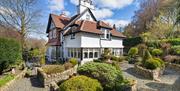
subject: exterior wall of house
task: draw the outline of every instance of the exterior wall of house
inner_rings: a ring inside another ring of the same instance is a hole
[[[63,54],[64,52],[64,58],[71,58],[72,56],[72,52],[71,52],[73,49],[73,54],[75,54],[74,51],[75,51],[77,56],[76,56],[77,58],[79,54],[78,54],[80,49],[83,49],[83,53],[81,54],[83,58],[83,60],[81,60],[82,64],[86,63],[87,62],[94,60],[92,59],[97,59],[99,58],[101,54],[100,55],[101,51],[100,48],[109,48],[116,51],[117,48],[118,52],[118,53],[122,54],[123,50],[122,40],[121,38],[113,37],[112,36],[112,40],[102,40],[100,39],[100,35],[92,34],[88,33],[84,33],[80,32],[82,33],[76,33],[75,35],[75,39],[71,39],[71,35],[65,36],[64,45],[63,43],[64,49]],[[96,57],[90,58],[90,52],[94,52],[93,53],[97,52],[98,57]],[[85,52],[87,52],[88,58],[84,58],[85,56]],[[79,58],[78,58],[79,60],[81,59]]]
[[[104,39],[100,40],[100,35],[90,34],[86,33],[82,33],[81,42],[81,47],[88,48],[95,48],[93,47],[97,48],[95,47],[100,48],[100,47],[105,48],[123,48],[122,39],[120,38],[114,37],[113,36],[111,40],[102,40]]]
[[[56,52],[56,46],[48,46],[46,53],[47,60],[51,62],[55,60]]]

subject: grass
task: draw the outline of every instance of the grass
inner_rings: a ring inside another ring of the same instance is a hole
[[[5,84],[14,79],[14,76],[9,74],[7,75],[6,75],[1,78],[0,79],[0,87],[4,86]]]

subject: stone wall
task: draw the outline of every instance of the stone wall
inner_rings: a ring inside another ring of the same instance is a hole
[[[72,68],[61,73],[51,74],[49,75],[44,72],[43,71],[41,68],[38,68],[37,72],[37,76],[40,80],[41,84],[43,84],[45,88],[46,87],[50,87],[51,83],[53,82],[57,83],[61,81],[66,80],[75,73],[77,73],[77,69],[78,65],[77,65]]]
[[[165,69],[161,69],[159,68],[155,70],[152,70],[146,69],[138,65],[135,65],[134,69],[135,67],[135,72],[140,75],[144,77],[149,79],[158,80],[159,77],[163,74],[164,70]]]
[[[180,71],[180,65],[178,64],[170,63],[166,63],[166,67],[172,69],[179,71]]]
[[[27,71],[27,68],[25,68],[21,73],[16,76],[15,77],[15,78],[7,83],[5,84],[7,85],[5,85],[1,87],[0,86],[0,91],[6,91],[10,86],[10,85],[15,83],[17,79],[20,79],[24,77]]]

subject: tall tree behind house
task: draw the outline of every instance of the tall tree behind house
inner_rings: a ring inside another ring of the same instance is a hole
[[[19,30],[18,31],[21,36],[21,39],[22,51],[24,50],[26,45],[26,41],[27,33],[36,27],[39,23],[37,20],[40,16],[41,12],[41,9],[40,11],[38,7],[37,9],[37,1],[39,0],[0,0],[0,4],[1,8],[0,6],[1,11],[0,13],[0,17],[2,20],[4,22],[15,29],[15,30]]]

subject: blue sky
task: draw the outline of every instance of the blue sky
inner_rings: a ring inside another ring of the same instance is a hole
[[[125,26],[129,23],[131,22],[133,15],[134,17],[134,12],[139,9],[139,4],[140,0],[92,0],[94,4],[96,7],[96,13],[98,13],[98,15],[95,15],[98,20],[103,20],[110,23],[111,24],[117,24],[115,25],[123,27]],[[60,14],[63,12],[65,12],[66,15],[70,17],[71,16],[75,15],[77,11],[77,9],[76,5],[78,4],[78,0],[40,0],[39,4],[38,2],[38,7],[42,9],[43,11],[43,15],[40,20],[43,24],[41,24],[45,27],[40,30],[42,31],[42,29],[45,31],[47,25],[48,19],[49,14],[52,13],[59,15]],[[100,13],[102,14],[99,14]]]

